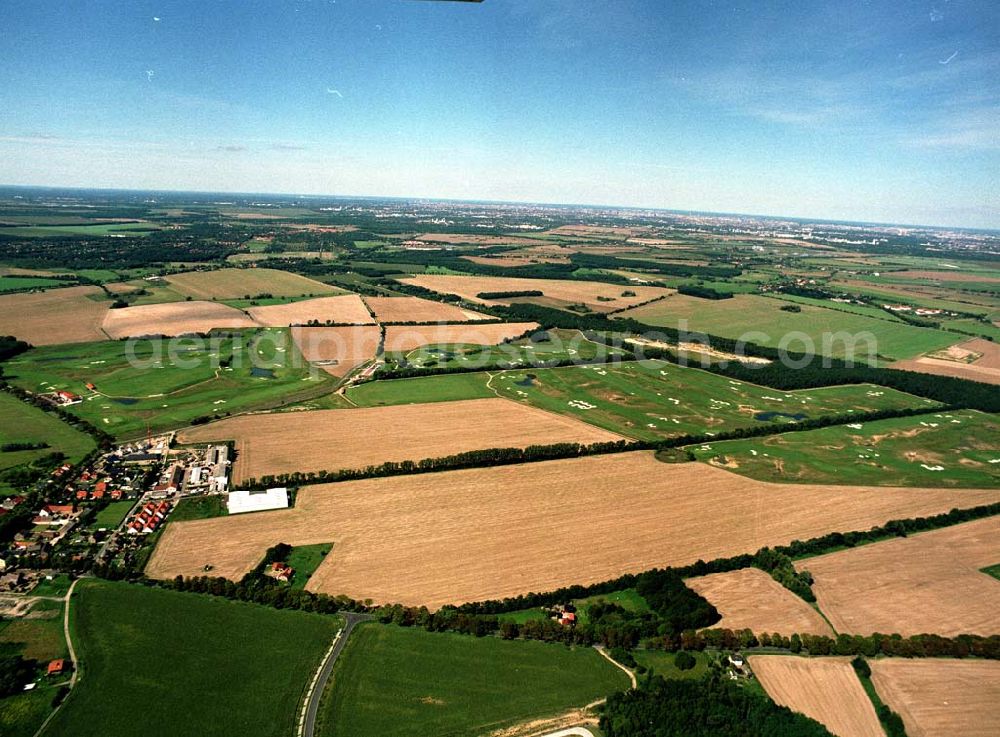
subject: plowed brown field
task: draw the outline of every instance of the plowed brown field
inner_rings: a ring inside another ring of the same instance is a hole
[[[0,296],[0,335],[13,335],[34,345],[43,345],[98,341],[108,339],[100,329],[105,315],[109,311],[110,301],[89,299],[102,293],[99,288],[87,286],[54,289],[38,293],[28,293]]]
[[[895,539],[799,561],[795,567],[810,571],[815,579],[813,587],[821,609],[838,631],[856,634],[880,633],[910,635],[929,633],[950,636],[966,633],[987,635],[1000,634],[1000,583],[978,570],[1000,562],[1000,517],[993,517],[908,537]]]
[[[482,300],[476,296],[482,292],[542,291],[545,300],[568,304],[585,304],[595,312],[607,312],[633,306],[657,297],[671,294],[673,290],[657,287],[647,287],[584,281],[441,275],[420,275],[415,277],[399,280],[405,283],[420,286],[444,294],[456,294],[470,301],[486,304],[510,304],[510,300]],[[625,291],[633,292],[635,296],[622,296]],[[608,301],[601,301],[598,297],[604,297]]]
[[[415,297],[366,297],[365,300],[380,322],[388,323],[399,322],[463,322],[493,319],[489,316],[453,305]]]
[[[881,698],[902,717],[908,737],[994,737],[1000,733],[1000,661],[947,660],[938,658],[920,659],[879,659],[871,661],[873,683]]]
[[[686,584],[707,599],[716,607],[723,618],[716,626],[736,630],[749,628],[756,633],[778,633],[786,635],[807,633],[833,636],[833,631],[818,612],[802,599],[779,584],[768,574],[758,568],[748,568],[689,579]]]
[[[103,324],[104,331],[113,338],[136,337],[155,335],[175,336],[191,333],[205,333],[215,328],[250,328],[258,326],[241,311],[223,304],[205,301],[192,301],[134,306],[108,311]]]
[[[344,377],[354,368],[375,357],[380,337],[380,329],[376,326],[320,327],[292,328],[291,333],[294,341],[299,350],[306,359],[333,376]]]
[[[476,449],[518,447],[566,442],[594,443],[621,440],[620,436],[573,419],[502,399],[478,399],[434,404],[415,404],[373,408],[248,415],[183,430],[179,437],[182,442],[199,442],[207,440],[236,440],[238,455],[233,471],[236,481],[273,474],[354,468],[390,461],[418,460],[446,456]]]
[[[373,324],[374,320],[359,296],[354,294],[304,300],[282,305],[274,305],[250,308],[248,312],[256,321],[265,326],[276,327],[286,327],[292,325],[303,325],[312,320],[317,320],[321,323],[329,322],[345,324]]]
[[[885,737],[872,703],[847,658],[808,658],[777,655],[765,656],[750,656],[748,662],[761,684],[774,701],[820,722],[836,737]]]
[[[385,352],[406,352],[426,345],[445,344],[497,345],[506,339],[519,336],[530,330],[539,329],[538,323],[491,323],[487,324],[435,325],[429,326],[390,326],[386,328]]]
[[[299,491],[295,509],[170,524],[147,570],[150,576],[201,575],[206,564],[213,565],[214,574],[237,579],[258,563],[267,548],[281,541],[295,546],[335,541],[334,550],[309,581],[308,589],[382,601],[435,606],[547,590],[575,583],[591,583],[657,566],[680,565],[743,553],[835,531],[862,530],[890,519],[931,514],[999,499],[1000,491],[837,487],[761,483],[699,464],[661,464],[649,451],[310,486]],[[393,429],[386,414],[381,422],[351,431],[357,445],[388,442],[375,433]],[[420,431],[402,427],[406,442],[423,445]],[[437,416],[458,402],[432,406]],[[304,413],[288,415],[291,422],[302,421]],[[336,410],[351,418],[361,410]],[[453,422],[452,435],[459,435],[462,424]]]

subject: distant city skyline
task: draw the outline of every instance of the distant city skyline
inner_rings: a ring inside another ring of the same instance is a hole
[[[1000,228],[1000,5],[984,0],[902,4],[898,2],[658,2],[651,0],[587,5],[570,0],[486,0],[482,3],[429,3],[406,0],[219,0],[208,4],[176,0],[140,0],[120,5],[81,0],[0,4],[0,46],[6,62],[0,75],[0,182],[13,185],[302,195],[396,197],[645,208],[877,223]]]

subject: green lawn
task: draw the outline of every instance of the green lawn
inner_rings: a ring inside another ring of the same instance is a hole
[[[480,372],[445,375],[369,382],[350,387],[346,393],[349,400],[359,406],[367,407],[402,404],[461,400],[494,397],[495,395],[486,385],[489,375]]]
[[[679,366],[662,361],[647,360],[620,364],[506,371],[494,377],[491,384],[499,395],[555,412],[569,415],[614,432],[639,439],[654,440],[682,435],[718,432],[770,422],[780,423],[883,409],[934,406],[932,402],[888,388],[869,385],[838,386],[787,392],[733,380],[703,370]]]
[[[318,733],[326,737],[477,737],[520,722],[582,706],[630,685],[625,674],[590,648],[575,648],[533,641],[506,641],[492,637],[477,638],[469,636],[371,624],[358,627],[336,666],[330,688],[324,698]]]
[[[177,737],[186,736],[286,737],[293,733],[306,688],[340,624],[336,617],[278,610],[216,598],[119,583],[88,580],[77,586],[71,609],[73,636],[81,662],[82,678],[49,727],[45,735]]]
[[[110,530],[116,528],[125,517],[134,504],[134,501],[125,501],[112,502],[106,507],[98,512],[92,525],[96,529],[104,528]]]
[[[707,673],[708,669],[709,655],[704,652],[694,651],[690,653],[697,661],[695,667],[686,671],[679,670],[674,663],[677,653],[654,650],[639,650],[632,651],[633,656],[639,664],[651,670],[656,674],[665,678],[698,679]]]
[[[64,597],[71,585],[71,580],[68,574],[56,574],[51,581],[43,579],[34,587],[30,593],[34,596],[55,597]]]
[[[0,653],[21,654],[24,658],[36,660],[43,665],[54,659],[67,657],[67,650],[63,630],[63,605],[59,602],[42,601],[34,603],[27,617],[22,617],[0,621]]]
[[[0,276],[0,292],[5,292],[22,290],[40,288],[53,288],[67,285],[71,282],[44,278]]]
[[[228,512],[222,495],[213,495],[209,496],[198,496],[182,498],[172,511],[168,519],[172,522],[211,518],[225,516]]]
[[[686,321],[687,329],[733,339],[745,339],[749,342],[777,348],[783,339],[793,333],[809,336],[815,353],[840,357],[845,355],[845,341],[841,339],[824,344],[824,337],[844,332],[857,336],[867,333],[875,337],[875,352],[886,360],[911,358],[955,343],[959,339],[953,334],[872,317],[802,303],[800,313],[781,311],[784,301],[756,295],[739,295],[731,299],[710,302],[700,298],[675,295],[667,299],[621,313],[621,317],[630,317],[650,325],[677,328],[680,320]],[[856,343],[855,360],[866,361],[868,354],[868,342],[859,338]],[[790,352],[804,352],[804,343],[797,339],[784,344]]]
[[[985,567],[987,568],[979,569],[984,573],[993,577],[1000,580],[1000,563]]]
[[[196,417],[270,407],[306,398],[335,384],[324,372],[311,372],[306,362],[301,360],[286,330],[241,331],[239,339],[225,338],[199,339],[176,344],[151,340],[106,342],[43,347],[30,350],[4,365],[12,382],[30,391],[68,390],[85,397],[83,402],[67,409],[117,437],[133,437],[154,431],[184,426]],[[87,382],[97,385],[96,393],[85,388]],[[264,375],[252,375],[255,368],[264,370]]]
[[[292,589],[302,589],[333,547],[332,542],[312,545],[294,546],[285,562],[295,570],[295,575],[292,584]]]
[[[955,412],[885,420],[854,426],[846,425],[746,440],[735,440],[689,447],[699,460],[721,466],[739,474],[766,481],[804,483],[857,484],[863,485],[996,488],[1000,483],[1000,452],[996,440],[1000,435],[1000,416],[967,410]]]
[[[33,691],[19,694],[0,699],[0,734],[4,737],[33,737],[51,710],[51,702],[56,692],[54,688],[40,686]]]
[[[613,603],[628,611],[637,612],[648,611],[648,605],[643,597],[634,589],[625,589],[620,591],[573,600],[571,603],[577,607],[578,623],[585,624],[588,618],[586,608],[598,603]],[[541,620],[550,618],[544,607],[535,607],[526,609],[509,612],[498,615],[501,621],[512,621],[520,624],[532,620]]]

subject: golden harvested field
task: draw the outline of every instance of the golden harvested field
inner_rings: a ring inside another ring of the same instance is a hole
[[[848,658],[833,657],[809,658],[778,655],[755,655],[748,658],[748,662],[761,684],[774,701],[821,723],[836,737],[885,737],[874,708]]]
[[[241,311],[223,304],[205,301],[192,301],[134,306],[118,309],[108,310],[102,328],[112,339],[158,335],[174,336],[192,333],[205,333],[214,328],[252,328],[258,326]]]
[[[1000,634],[1000,583],[979,570],[1000,562],[1000,516],[797,561],[796,569],[810,571],[816,580],[813,586],[820,608],[839,632],[862,634],[875,633],[911,635],[926,633],[953,636],[964,633],[985,635]]]
[[[938,281],[959,282],[1000,283],[1000,279],[987,275],[965,272],[943,270],[939,271],[931,270],[906,270],[890,272],[885,275],[895,279],[922,279]]]
[[[544,298],[527,298],[527,299],[569,304],[583,303],[595,312],[608,312],[636,305],[654,298],[671,294],[673,290],[657,287],[623,285],[584,281],[442,275],[421,275],[399,280],[404,283],[416,285],[444,294],[456,294],[470,301],[486,304],[510,304],[510,300],[482,300],[476,296],[480,292],[543,291]],[[626,290],[636,294],[628,297],[621,296]],[[602,301],[599,297],[604,297],[609,301]]]
[[[515,236],[494,236],[474,234],[453,234],[425,233],[416,237],[417,240],[428,242],[455,244],[466,243],[480,245],[501,245],[508,244],[533,245],[538,243],[537,239]]]
[[[146,572],[158,578],[201,574],[208,563],[217,575],[238,579],[258,563],[267,548],[281,541],[295,546],[334,541],[334,550],[309,581],[310,590],[390,602],[435,606],[549,590],[576,583],[587,584],[658,566],[680,565],[743,553],[835,531],[862,530],[894,518],[925,515],[997,500],[1000,492],[782,485],[758,482],[699,464],[661,464],[650,451],[308,486],[299,491],[295,509],[170,524]],[[400,434],[384,414],[376,424],[389,438],[351,420],[351,444],[391,444]],[[207,426],[184,432],[188,440],[232,436],[207,431]],[[450,425],[439,417],[458,402],[434,405],[435,424]],[[304,413],[287,415],[289,424],[304,421]],[[450,421],[452,437],[460,434],[460,422]],[[335,410],[349,418],[361,410]],[[423,443],[402,433],[407,444]]]
[[[98,287],[79,286],[54,289],[37,293],[26,293],[0,296],[0,335],[13,335],[34,345],[43,345],[99,341],[108,338],[101,330],[102,321],[109,311],[110,301],[94,300],[89,297],[104,295]]]
[[[385,407],[250,415],[232,418],[182,431],[179,437],[182,442],[201,442],[205,440],[235,440],[239,454],[233,470],[236,481],[271,474],[359,468],[388,461],[418,460],[445,456],[476,449],[518,447],[566,442],[592,443],[621,440],[620,436],[573,419],[498,398],[490,398],[431,404],[415,404]]]
[[[300,301],[287,304],[256,307],[250,308],[248,312],[254,320],[265,326],[276,327],[286,327],[292,325],[303,325],[312,320],[317,320],[321,323],[328,322],[346,324],[373,324],[374,320],[360,297],[354,294],[339,295]]]
[[[1000,344],[984,339],[973,339],[947,349],[953,353],[956,358],[961,358],[962,353],[982,354],[980,357],[971,362],[926,356],[894,363],[891,368],[900,369],[935,375],[957,377],[985,383],[1000,385]],[[945,351],[939,353],[944,356]]]
[[[541,263],[568,263],[568,256],[534,256],[528,255],[523,251],[516,251],[514,255],[506,256],[462,256],[462,258],[471,262],[485,265],[503,267],[509,268]]]
[[[292,328],[291,333],[296,346],[306,359],[331,375],[342,378],[357,366],[374,358],[380,338],[380,329],[376,326],[320,327]]]
[[[1000,733],[1000,661],[951,660],[937,658],[915,659],[871,659],[872,679],[880,697],[901,716],[909,737],[994,737]]]
[[[501,343],[505,339],[519,336],[530,330],[537,330],[540,326],[536,323],[492,323],[486,324],[435,325],[427,326],[390,326],[386,328],[385,352],[406,352],[426,345],[445,344],[461,344],[494,345]]]
[[[463,309],[458,306],[415,297],[366,297],[365,300],[379,322],[387,323],[400,322],[462,322],[495,319],[490,316],[469,310]]]
[[[234,269],[227,268],[213,271],[192,271],[169,276],[165,279],[179,292],[194,299],[240,299],[268,293],[276,297],[292,297],[312,294],[319,295],[340,293],[342,290],[291,272],[261,268]]]
[[[833,636],[833,631],[818,612],[802,599],[783,587],[764,571],[756,568],[748,568],[688,579],[686,584],[707,599],[716,607],[723,618],[716,626],[735,630],[750,629],[755,633],[812,634]]]

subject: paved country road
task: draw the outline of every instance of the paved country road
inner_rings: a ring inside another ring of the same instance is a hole
[[[336,661],[346,644],[353,629],[358,623],[372,619],[372,615],[349,612],[340,612],[345,620],[345,627],[338,633],[307,694],[303,714],[299,724],[298,735],[302,737],[314,737],[316,719],[322,697]]]

